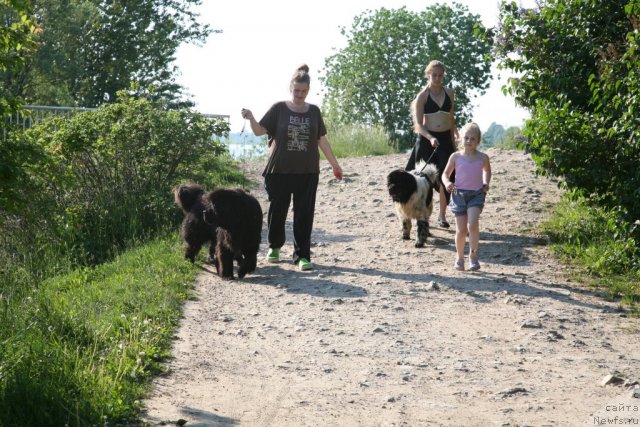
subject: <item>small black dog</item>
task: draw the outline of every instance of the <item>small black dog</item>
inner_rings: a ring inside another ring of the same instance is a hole
[[[419,162],[414,171],[407,171],[400,169],[392,171],[387,177],[387,188],[390,195],[395,204],[397,214],[402,223],[402,239],[409,240],[413,218],[417,223],[417,234],[415,247],[423,247],[426,242],[429,231],[429,221],[433,208],[433,191],[439,191],[439,178],[436,166],[430,163],[425,166],[423,162]]]
[[[214,264],[219,276],[226,279],[233,279],[233,264],[234,258],[238,263],[238,277],[241,278],[255,270],[257,262],[257,254],[261,240],[262,220],[263,214],[259,202],[243,189],[217,189],[207,193],[199,184],[183,184],[175,187],[173,191],[176,204],[186,213],[182,225],[181,234],[185,244],[185,258],[193,262],[203,245],[209,241],[209,252],[208,261]]]

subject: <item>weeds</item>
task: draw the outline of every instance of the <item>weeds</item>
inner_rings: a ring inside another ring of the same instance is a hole
[[[544,232],[549,235],[554,251],[565,260],[578,266],[586,274],[580,279],[608,292],[611,298],[619,299],[624,304],[631,306],[638,312],[640,299],[640,244],[638,240],[639,224],[626,222],[622,211],[608,210],[582,197],[567,195],[557,207],[555,212],[542,227]]]
[[[337,158],[350,157],[360,157],[372,155],[383,155],[398,152],[397,146],[390,143],[388,136],[382,127],[378,126],[367,126],[349,125],[333,126],[329,125],[327,137],[331,145],[333,152]]]
[[[0,426],[114,425],[135,419],[152,376],[161,371],[160,361],[168,356],[173,332],[177,326],[183,301],[190,296],[191,284],[199,270],[183,260],[181,245],[176,235],[128,251],[113,261],[96,267],[87,267],[43,282],[28,298],[13,301],[6,309],[5,318],[10,318],[14,328],[2,332],[2,355],[0,367]]]

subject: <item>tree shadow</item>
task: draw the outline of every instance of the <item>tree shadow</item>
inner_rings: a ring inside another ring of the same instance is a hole
[[[448,288],[468,295],[479,302],[491,302],[482,292],[500,293],[505,291],[512,295],[533,298],[548,297],[571,305],[608,311],[612,309],[605,301],[601,304],[581,301],[571,296],[577,294],[603,299],[600,294],[591,290],[565,284],[560,284],[536,277],[528,272],[519,271],[517,267],[527,267],[536,264],[532,257],[534,249],[547,245],[546,237],[531,235],[505,234],[481,231],[480,256],[483,268],[476,272],[456,272],[451,265],[451,274],[441,275],[430,273],[400,273],[372,268],[352,268],[340,265],[323,265],[315,263],[316,268],[312,273],[299,271],[276,264],[261,266],[253,273],[240,280],[246,284],[280,287],[293,294],[303,294],[325,298],[359,298],[368,296],[369,291],[363,287],[342,283],[331,278],[335,275],[355,274],[425,284],[433,281]],[[432,246],[451,253],[451,260],[455,259],[455,228],[446,229],[435,228],[428,240],[426,249]],[[332,233],[319,229],[314,231],[314,247],[330,246],[332,243],[359,240],[362,236]],[[415,257],[422,256],[422,249],[413,247],[413,242],[398,239],[398,244],[392,246],[401,252],[412,251],[407,257]],[[512,271],[508,273],[491,272],[491,264],[512,267]],[[216,274],[213,266],[203,264],[203,270]],[[429,268],[428,259],[425,259],[425,270]],[[290,229],[287,238],[292,239]]]
[[[263,266],[254,274],[246,277],[241,280],[246,283],[265,286],[279,287],[285,289],[288,293],[295,294],[305,294],[318,297],[327,298],[356,298],[368,296],[368,291],[364,288],[331,280],[330,277],[324,276],[323,272],[327,270],[323,266],[316,264],[314,272],[302,272],[281,267],[277,264],[267,266]]]
[[[582,301],[572,298],[571,293],[599,297],[596,293],[587,290],[536,279],[522,273],[506,274],[480,270],[476,271],[452,272],[452,276],[442,276],[431,273],[397,273],[370,268],[360,269],[338,266],[334,266],[330,269],[338,273],[361,274],[368,275],[378,278],[384,278],[426,285],[432,282],[458,292],[467,294],[479,302],[492,302],[494,298],[488,298],[481,293],[497,293],[506,292],[511,295],[532,298],[549,297],[564,303],[590,309],[610,311],[610,305]]]

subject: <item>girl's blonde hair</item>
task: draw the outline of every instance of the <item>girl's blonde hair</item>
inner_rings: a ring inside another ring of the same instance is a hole
[[[466,124],[459,130],[459,135],[460,139],[464,138],[464,135],[469,132],[475,133],[477,136],[479,143],[481,140],[482,135],[480,127],[475,123],[471,122]]]

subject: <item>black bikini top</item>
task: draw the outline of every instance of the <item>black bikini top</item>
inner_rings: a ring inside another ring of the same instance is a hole
[[[443,112],[449,113],[452,107],[451,100],[448,94],[444,88],[442,89],[445,90],[445,96],[444,101],[441,107],[435,102],[431,96],[430,92],[428,96],[424,106],[424,114],[431,114],[442,111]]]

